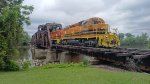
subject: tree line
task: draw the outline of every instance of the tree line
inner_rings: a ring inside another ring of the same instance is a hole
[[[125,47],[136,48],[147,48],[145,49],[150,48],[150,38],[149,38],[147,33],[142,33],[141,35],[137,35],[137,36],[130,33],[120,33],[119,35],[121,46],[121,47]]]
[[[33,6],[31,6],[23,5],[23,0],[0,0],[0,70],[6,70],[4,71],[11,70],[15,70],[19,69],[17,65],[15,65],[15,61],[14,63],[11,59],[13,55],[15,55],[16,52],[18,52],[19,46],[26,45],[27,45],[30,39],[28,33],[23,30],[23,24],[30,25],[30,20],[29,16],[32,12],[33,10]]]

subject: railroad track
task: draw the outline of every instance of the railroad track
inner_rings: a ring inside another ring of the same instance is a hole
[[[129,70],[134,71],[141,71],[150,72],[150,50],[143,49],[127,48],[99,48],[89,47],[79,46],[63,45],[52,45],[51,48],[53,49],[57,49],[55,50],[59,52],[57,53],[64,51],[68,51],[72,53],[76,53],[83,54],[90,56],[97,57],[97,59],[106,61],[111,62],[117,65],[125,67]]]

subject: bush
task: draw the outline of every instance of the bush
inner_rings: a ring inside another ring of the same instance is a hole
[[[24,63],[23,61],[22,68],[24,70],[29,69],[31,65],[30,61],[25,61]]]
[[[19,65],[15,62],[10,60],[11,61],[6,62],[4,66],[4,71],[16,71],[20,70],[20,69]]]
[[[3,70],[4,68],[4,64],[3,60],[0,60],[0,70]]]
[[[82,62],[82,66],[88,66],[89,65],[89,61],[85,59],[83,59]]]

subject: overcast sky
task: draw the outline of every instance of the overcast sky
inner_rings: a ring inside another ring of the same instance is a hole
[[[99,17],[104,19],[106,23],[110,25],[112,29],[113,28],[118,28],[119,32],[127,33],[127,32],[135,34],[139,34],[143,32],[147,32],[150,36],[150,0],[24,0],[24,4],[28,5],[32,5],[34,6],[34,10],[32,14],[30,16],[32,24],[29,26],[25,26],[25,31],[26,31],[31,35],[33,35],[37,30],[38,25],[48,23],[55,22],[60,23],[64,26],[81,21],[82,20],[87,19],[93,17]]]

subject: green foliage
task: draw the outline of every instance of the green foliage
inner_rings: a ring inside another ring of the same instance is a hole
[[[0,69],[0,70],[5,71],[18,71],[20,69],[19,65],[14,61],[9,59],[11,58],[9,56],[5,56],[2,60],[1,58]]]
[[[22,65],[21,65],[23,70],[26,70],[30,68],[31,64],[31,62],[29,61],[25,61],[25,63],[24,61]]]
[[[5,41],[3,36],[0,35],[0,62],[2,62],[2,60],[6,53],[7,47],[6,41]]]
[[[28,46],[29,43],[31,39],[27,32],[24,31],[21,36],[23,38],[20,38],[20,40],[19,44],[22,46]]]
[[[4,69],[2,70],[7,71],[18,71],[20,68],[18,64],[14,61],[10,60],[11,61],[6,62],[4,66]]]
[[[81,63],[82,66],[89,66],[89,61],[85,59],[83,59]]]
[[[119,34],[119,35],[121,38],[120,37],[121,42],[121,46],[125,46],[135,48],[139,48],[140,47],[144,48],[145,47],[146,49],[148,42],[148,37],[147,33],[143,33],[140,35],[135,36],[129,33],[125,34],[121,34],[123,33]]]
[[[122,41],[124,39],[125,35],[124,33],[119,33],[119,37]]]
[[[150,50],[150,37],[148,43],[148,47]]]
[[[130,33],[127,33],[125,34],[127,38],[132,37],[134,36]]]
[[[11,58],[19,57],[20,53],[18,49],[14,48],[13,47],[10,51]]]
[[[2,71],[4,69],[4,65],[5,65],[3,60],[1,56],[0,61],[0,70]]]
[[[24,33],[23,26],[24,22],[26,25],[30,25],[30,20],[29,16],[32,12],[33,11],[33,7],[31,6],[23,5],[23,0],[0,0],[0,60],[1,58],[0,63],[0,68],[2,68],[1,66],[4,64],[5,67],[7,67],[6,70],[10,70],[12,69],[7,69],[10,65],[10,68],[14,65],[16,64],[14,63],[10,61],[11,62],[9,63],[5,63],[5,61],[3,61],[3,58],[7,57],[11,58],[8,60],[12,60],[10,59],[14,56],[17,56],[19,54],[18,47],[19,46],[23,45],[27,45],[29,41],[29,36],[25,31]]]
[[[31,62],[29,61],[25,61],[24,63],[23,61],[22,68],[24,70],[26,70],[30,68],[31,64]]]

